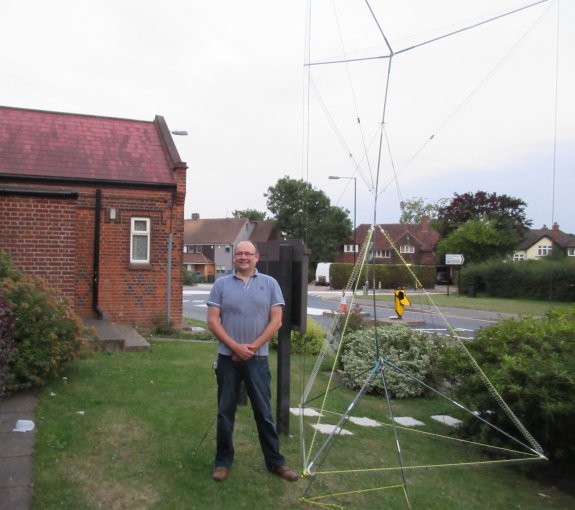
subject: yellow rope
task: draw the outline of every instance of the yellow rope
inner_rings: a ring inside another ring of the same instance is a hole
[[[301,501],[319,506],[326,508],[330,508],[343,509],[343,507],[339,505],[331,503],[322,503],[317,500],[324,499],[330,497],[337,497],[356,494],[372,492],[385,490],[396,489],[403,489],[405,496],[405,489],[403,485],[395,485],[391,486],[385,486],[366,489],[358,489],[360,490],[342,492],[323,495],[310,498],[301,497]]]

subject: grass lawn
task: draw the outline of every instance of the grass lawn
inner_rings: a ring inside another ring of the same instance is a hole
[[[453,288],[448,296],[443,288],[441,293],[429,292],[429,299],[424,292],[412,290],[407,290],[408,297],[412,305],[428,305],[430,299],[439,307],[470,309],[474,310],[491,311],[507,314],[530,314],[536,316],[542,316],[550,309],[569,306],[573,306],[573,303],[529,300],[507,299],[502,298],[484,297],[479,296],[474,298],[466,295],[458,295],[456,288]],[[381,301],[388,302],[392,309],[394,302],[394,296],[390,293],[384,294],[376,294],[376,300]],[[358,298],[371,299],[361,294],[357,294]]]
[[[348,491],[377,486],[402,485],[400,472],[336,472],[328,476],[288,483],[267,472],[264,466],[249,406],[239,408],[235,436],[236,459],[229,479],[223,483],[212,482],[211,473],[215,442],[216,385],[212,366],[216,349],[216,342],[154,341],[149,352],[129,353],[99,353],[70,365],[62,378],[52,382],[42,392],[38,407],[33,509],[131,509],[267,509],[320,508],[300,501],[306,490],[313,489],[314,493]],[[575,508],[575,498],[527,479],[515,468],[488,465],[483,467],[432,468],[407,471],[407,485],[412,508],[425,510],[514,509],[530,510]],[[391,427],[364,427],[348,424],[354,435],[337,437],[322,468],[326,470],[340,466],[353,468],[398,464]],[[480,451],[460,447],[433,436],[399,430],[405,465],[436,464],[449,459],[471,462],[486,459]],[[372,508],[403,509],[407,507],[401,488],[373,492],[360,492],[322,501],[346,508]],[[426,432],[437,433],[444,425],[430,422],[429,414],[444,414],[444,400],[411,399],[394,403],[396,415],[408,415],[426,422]],[[303,464],[297,418],[292,416],[290,422],[290,437],[282,436],[282,450],[291,466],[301,473]],[[366,396],[361,402],[356,414],[384,422],[387,416],[385,401],[380,397]],[[292,400],[294,407],[302,391],[303,373],[313,366],[313,360],[292,356]],[[334,406],[342,406],[354,396],[353,392],[343,389],[332,397]],[[306,444],[312,441],[311,427],[305,424]],[[275,379],[275,358],[273,354],[270,362]]]

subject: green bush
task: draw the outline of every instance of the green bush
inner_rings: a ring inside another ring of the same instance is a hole
[[[197,272],[190,271],[183,269],[183,285],[190,286],[192,286],[202,282],[202,275]]]
[[[295,354],[301,354],[316,355],[320,353],[326,335],[321,325],[312,319],[308,319],[307,324],[306,332],[302,333],[295,331],[291,331],[291,352]],[[278,335],[276,334],[270,341],[270,347],[277,350],[278,342]]]
[[[480,264],[470,264],[462,269],[460,282],[461,286],[459,290],[463,293],[468,293],[472,286],[476,292],[485,294],[492,297],[543,300],[565,302],[575,301],[575,260],[550,258],[536,261],[532,260],[519,262],[503,261],[492,261]]]
[[[311,319],[308,318],[306,332],[302,333],[296,331],[292,331],[291,336],[291,350],[293,353],[313,355],[318,355],[321,351],[326,334],[320,324]]]
[[[19,272],[13,268],[11,261],[10,255],[4,252],[0,252],[0,280],[7,277],[16,278],[19,276]]]
[[[572,440],[572,433],[575,427],[575,308],[562,308],[549,311],[542,320],[527,316],[520,319],[509,319],[492,326],[479,330],[474,340],[467,344],[468,349],[503,399],[529,431],[541,445],[549,458],[559,463],[569,462],[575,453],[575,444]],[[446,349],[446,355],[443,360],[454,387],[455,396],[471,408],[480,412],[493,411],[494,402],[489,391],[474,372],[465,361],[465,354],[455,349]],[[499,434],[477,420],[469,419],[463,429],[478,439],[489,440],[494,444],[501,439]],[[496,426],[506,430],[511,426],[503,413],[490,413],[490,418]]]
[[[42,278],[20,275],[15,279],[6,277],[2,281],[2,293],[9,305],[15,317],[13,334],[14,346],[6,378],[6,389],[8,394],[20,390],[44,385],[49,378],[59,374],[64,364],[76,358],[86,344],[83,337],[83,324],[67,302],[59,299],[55,290],[47,286]]]
[[[167,317],[165,312],[155,312],[152,316],[151,323],[152,321],[152,334],[159,335],[170,335],[174,334],[176,330],[173,326],[172,321]]]
[[[6,395],[6,380],[14,343],[13,338],[14,316],[6,300],[0,295],[0,400]]]
[[[434,337],[416,332],[401,324],[386,327],[367,328],[356,331],[347,336],[341,358],[343,369],[341,373],[344,383],[352,389],[358,389],[364,384],[370,372],[374,368],[379,355],[388,364],[384,364],[385,378],[389,395],[396,398],[405,398],[425,395],[425,388],[417,381],[422,381],[434,388],[438,383],[440,345]],[[367,391],[384,394],[385,390],[383,378],[379,373],[369,384]],[[376,330],[378,335],[379,353],[376,344]]]
[[[372,288],[374,280],[376,288],[417,288],[415,279],[411,272],[413,271],[420,283],[426,288],[433,288],[435,284],[436,270],[435,266],[412,265],[408,268],[401,264],[368,264],[362,270],[359,277],[359,282],[358,289],[364,288],[366,280],[370,289]],[[349,281],[353,268],[353,264],[339,263],[333,263],[330,267],[330,284],[333,289],[344,289]]]

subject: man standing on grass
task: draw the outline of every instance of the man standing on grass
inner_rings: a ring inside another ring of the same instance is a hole
[[[216,373],[218,388],[217,447],[212,478],[216,481],[226,480],[234,457],[233,434],[236,410],[238,405],[240,384],[244,382],[251,405],[257,428],[260,445],[268,470],[289,481],[297,481],[298,475],[288,467],[279,449],[279,439],[271,411],[271,377],[268,361],[268,342],[281,327],[284,301],[279,285],[275,279],[257,271],[256,266],[259,256],[255,245],[247,240],[237,244],[234,256],[234,273],[216,279],[208,300],[208,328],[219,341]]]

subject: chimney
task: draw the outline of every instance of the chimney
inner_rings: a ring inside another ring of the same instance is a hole
[[[558,241],[559,229],[559,224],[558,226],[557,222],[554,222],[552,226],[552,229],[551,236],[553,240],[553,241],[557,242]]]
[[[427,232],[425,231],[429,231],[429,217],[427,216],[422,216],[421,221],[421,230]]]
[[[192,213],[191,218],[192,220],[196,221],[200,219],[200,214],[198,213]]]

